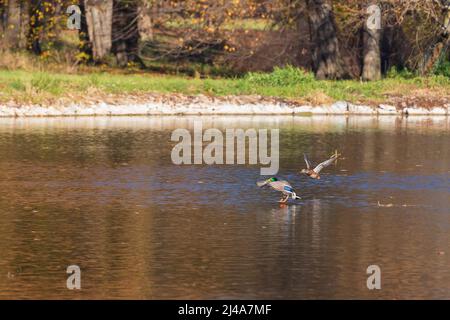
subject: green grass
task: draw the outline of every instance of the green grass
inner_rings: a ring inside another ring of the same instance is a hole
[[[42,72],[0,70],[0,104],[13,100],[17,103],[36,103],[47,104],[61,98],[76,100],[82,100],[87,97],[101,99],[103,94],[124,95],[139,95],[145,93],[179,93],[191,95],[202,94],[219,96],[228,95],[250,95],[255,94],[265,96],[276,97],[314,104],[325,103],[341,100],[359,103],[385,103],[388,95],[406,96],[416,92],[424,93],[429,96],[446,96],[450,90],[450,78],[441,75],[423,78],[413,76],[403,77],[398,76],[387,78],[380,81],[366,83],[357,81],[316,81],[312,75],[294,67],[286,67],[282,69],[277,68],[271,73],[250,73],[240,78],[198,79],[189,77],[151,74],[119,74],[100,72],[85,74],[69,74]]]

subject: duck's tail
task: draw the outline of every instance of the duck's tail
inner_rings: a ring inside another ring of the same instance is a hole
[[[300,200],[302,198],[298,196],[297,196],[295,192],[293,193],[292,193],[291,197],[292,195],[292,199],[296,200]]]

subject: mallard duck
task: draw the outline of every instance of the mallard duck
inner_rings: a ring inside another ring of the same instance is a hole
[[[336,161],[340,155],[336,151],[331,157],[331,158],[323,162],[318,165],[313,169],[311,163],[308,159],[306,154],[304,154],[304,159],[306,163],[307,167],[306,169],[302,169],[301,173],[308,175],[311,178],[316,179],[320,179],[320,173],[323,169],[327,167]]]
[[[279,201],[281,203],[286,203],[291,196],[294,200],[298,199],[302,199],[301,198],[297,196],[294,190],[291,185],[287,181],[283,180],[279,180],[278,178],[274,177],[271,178],[264,181],[257,182],[258,187],[264,187],[262,186],[268,185],[277,191],[282,192],[283,196]]]

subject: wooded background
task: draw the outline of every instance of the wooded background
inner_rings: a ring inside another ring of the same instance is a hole
[[[237,74],[249,71],[271,71],[275,66],[292,65],[312,70],[318,79],[329,79],[360,78],[364,80],[376,80],[393,68],[409,70],[423,75],[431,73],[448,61],[450,41],[450,1],[446,0],[269,0],[81,0],[0,0],[0,54],[6,50],[15,52],[26,51],[49,60],[53,59],[69,64],[105,64],[124,68],[131,67],[168,72],[172,69],[179,71],[188,66],[201,74],[208,70],[217,70],[218,75]],[[377,5],[381,10],[381,29],[367,29],[367,8],[371,5]],[[81,12],[80,30],[69,30],[67,26],[67,7],[77,5]]]

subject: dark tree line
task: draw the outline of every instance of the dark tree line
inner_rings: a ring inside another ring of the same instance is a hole
[[[309,29],[311,68],[319,79],[360,78],[367,81],[380,79],[386,63],[400,49],[391,44],[394,38],[400,34],[421,40],[411,50],[410,56],[414,56],[409,65],[424,74],[429,73],[443,55],[447,54],[450,43],[449,32],[450,0],[409,1],[405,0],[246,0],[235,1],[231,0],[0,0],[0,32],[3,48],[14,50],[28,50],[34,54],[41,55],[58,39],[58,34],[64,29],[67,18],[66,9],[71,5],[78,5],[81,11],[81,23],[78,33],[80,52],[84,54],[84,63],[99,63],[111,56],[115,57],[117,65],[124,67],[132,63],[145,66],[144,59],[173,58],[207,55],[214,51],[227,50],[227,36],[223,31],[230,22],[258,17],[265,19],[282,28],[288,28],[306,23]]]

